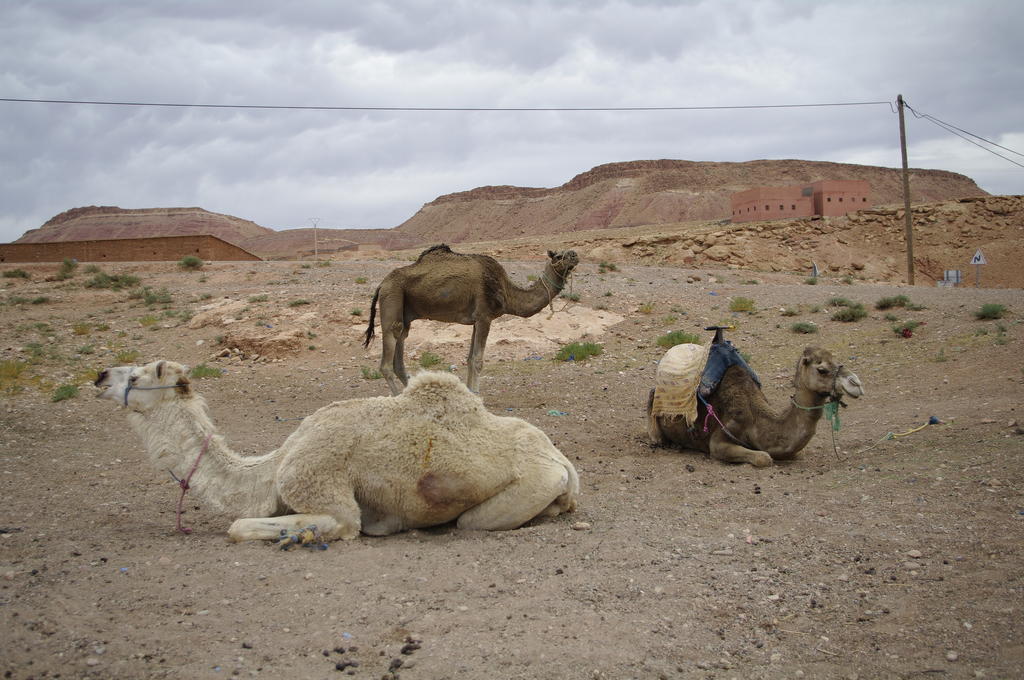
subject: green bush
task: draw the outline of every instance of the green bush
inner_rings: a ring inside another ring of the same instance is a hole
[[[139,284],[139,278],[135,276],[126,274],[116,275],[110,275],[104,272],[100,271],[94,274],[93,278],[85,283],[86,288],[99,288],[115,290],[119,290],[136,286]]]
[[[190,374],[191,377],[199,379],[206,378],[218,378],[222,376],[223,372],[220,368],[208,366],[204,363],[201,363],[193,368]]]
[[[603,274],[609,271],[618,271],[618,266],[614,263],[602,261],[598,266],[599,273]]]
[[[308,300],[302,299],[297,299],[289,302],[288,307],[295,307],[312,304]]]
[[[365,277],[360,276],[355,279],[355,283],[360,284],[366,284],[367,282],[367,278]]]
[[[832,314],[831,319],[835,321],[850,322],[858,321],[867,316],[867,312],[863,305],[859,303],[853,303],[849,306],[843,307]]]
[[[753,300],[747,297],[737,296],[730,301],[729,308],[730,312],[738,312],[753,313],[755,309],[755,304]]]
[[[365,366],[360,368],[363,379],[368,380],[377,380],[383,377],[381,373],[376,369],[372,369]]]
[[[438,355],[428,351],[426,351],[421,354],[419,361],[419,365],[423,368],[427,369],[439,365],[443,363],[443,359]]]
[[[6,270],[2,273],[4,278],[20,278],[29,279],[30,277],[29,273],[22,269],[14,269],[12,270]]]
[[[600,355],[603,351],[603,347],[599,344],[574,342],[564,346],[556,353],[555,359],[561,361],[583,361],[591,357]]]
[[[181,269],[196,271],[202,268],[204,264],[203,260],[197,256],[193,255],[186,255],[179,260],[178,265]]]
[[[818,281],[818,277],[809,277],[804,280],[805,285],[817,285]]]
[[[921,321],[909,320],[904,322],[896,324],[893,324],[892,329],[895,334],[902,337],[910,337],[913,331],[917,329],[921,325]]]
[[[79,391],[78,386],[71,384],[63,384],[56,388],[56,389],[51,397],[51,402],[57,402],[72,398],[78,395]]]
[[[897,296],[881,298],[875,304],[875,308],[878,310],[884,310],[896,307],[906,307],[910,302],[909,298],[904,295],[899,295]]]
[[[786,307],[781,310],[781,315],[787,317],[791,317],[799,315],[799,310],[791,307]]]
[[[790,330],[795,333],[806,334],[810,334],[818,332],[818,328],[816,324],[809,322],[795,322],[790,326]]]
[[[980,309],[975,312],[975,317],[980,320],[991,320],[1003,318],[1007,308],[1002,304],[990,303],[985,303]]]
[[[659,347],[670,348],[679,344],[701,344],[701,340],[697,335],[680,331],[673,331],[657,338],[656,343]]]
[[[78,267],[78,261],[69,258],[65,258],[62,262],[56,278],[62,281],[73,277],[75,272]]]

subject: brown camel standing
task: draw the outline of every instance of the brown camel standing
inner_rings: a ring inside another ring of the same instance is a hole
[[[502,266],[493,257],[477,254],[458,254],[442,243],[423,251],[415,263],[395,269],[386,276],[375,292],[371,305],[369,321],[363,345],[367,348],[374,335],[374,323],[378,300],[380,304],[380,321],[383,346],[380,369],[393,395],[399,394],[408,380],[404,364],[404,343],[414,319],[427,319],[474,326],[468,361],[467,387],[477,393],[479,373],[482,369],[484,350],[492,320],[506,314],[529,317],[543,309],[564,288],[567,278],[579,261],[575,251],[548,252],[549,261],[539,279],[527,288],[520,288],[511,282]]]
[[[837,362],[829,351],[822,348],[806,347],[797,362],[793,383],[795,393],[781,412],[771,408],[760,388],[742,366],[729,366],[717,388],[707,399],[714,413],[709,416],[707,404],[699,402],[695,422],[688,424],[683,416],[654,413],[655,389],[651,390],[647,403],[648,433],[653,444],[663,446],[671,444],[708,453],[717,460],[735,463],[748,463],[757,467],[770,466],[773,461],[793,459],[809,442],[828,402],[840,402],[843,396],[858,397],[863,394],[863,386],[858,376]],[[680,345],[668,351],[683,351],[686,346]]]

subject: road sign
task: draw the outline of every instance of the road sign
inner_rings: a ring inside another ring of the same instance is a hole
[[[986,265],[987,262],[982,252],[979,248],[976,252],[971,260],[970,264],[975,265]]]

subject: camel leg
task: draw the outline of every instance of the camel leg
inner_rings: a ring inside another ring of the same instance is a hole
[[[408,384],[409,377],[405,367],[404,359],[405,347],[405,342],[410,330],[409,325],[403,325],[401,331],[398,335],[396,341],[394,360],[394,367],[397,378],[402,382],[403,386]]]
[[[460,515],[456,524],[460,529],[480,530],[509,530],[517,528],[539,515],[553,516],[557,507],[556,501],[570,491],[569,472],[562,465],[552,462],[524,471],[524,475],[514,481],[490,498]]]
[[[402,324],[394,323],[386,326],[382,323],[382,351],[380,365],[380,371],[387,383],[393,396],[400,394],[403,390],[404,384],[400,380],[395,371],[396,353],[399,344],[398,339],[401,329],[396,327]]]
[[[355,538],[359,532],[358,526],[353,532],[350,526],[347,530],[335,517],[325,514],[295,514],[274,517],[258,518],[243,518],[234,521],[227,532],[231,540],[237,542],[255,540],[273,540],[279,538],[283,529],[290,534],[301,530],[311,525],[315,525],[325,540],[332,540],[337,538],[348,539]]]
[[[717,429],[711,436],[708,443],[710,455],[717,460],[733,463],[748,463],[756,467],[766,467],[772,465],[772,457],[766,452],[747,448],[732,441],[721,429]]]
[[[490,320],[479,320],[474,324],[468,360],[468,365],[467,386],[473,393],[478,393],[479,373],[482,371],[484,351],[489,333],[490,324]]]

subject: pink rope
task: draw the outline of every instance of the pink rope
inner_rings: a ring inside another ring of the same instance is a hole
[[[186,494],[190,487],[189,483],[207,449],[212,438],[212,433],[205,438],[199,454],[186,476],[177,482],[182,490],[177,504],[176,519],[176,530],[185,534],[189,534],[193,531],[191,528],[182,526],[181,519],[183,512],[183,502]]]

